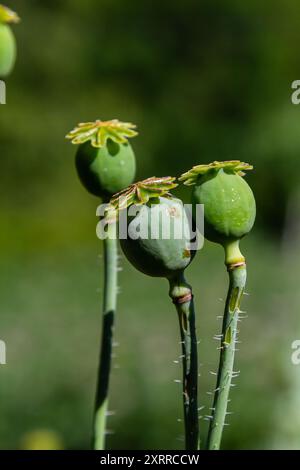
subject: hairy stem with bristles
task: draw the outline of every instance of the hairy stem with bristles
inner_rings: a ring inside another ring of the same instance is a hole
[[[198,400],[198,370],[197,347],[197,343],[194,305],[191,287],[186,282],[183,273],[170,280],[170,295],[176,307],[179,319],[182,348],[183,380],[183,403],[185,430],[185,445],[187,450],[198,450],[200,446],[199,435]]]
[[[108,397],[109,383],[111,368],[111,361],[113,342],[113,335],[117,296],[117,241],[115,236],[116,230],[116,222],[107,224],[107,237],[104,241],[104,289],[103,312],[102,338],[100,352],[100,359],[98,375],[94,421],[94,429],[93,444],[95,450],[105,450],[105,445],[106,423],[108,407]]]
[[[219,450],[220,448],[227,410],[227,406],[232,379],[235,351],[235,345],[237,333],[237,326],[240,304],[246,281],[246,267],[245,263],[240,262],[228,266],[229,280],[229,287],[224,314],[222,331],[220,359],[217,379],[217,383],[214,397],[212,419],[210,423],[207,446],[208,450]]]

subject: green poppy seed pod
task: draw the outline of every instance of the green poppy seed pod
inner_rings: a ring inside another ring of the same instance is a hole
[[[255,199],[252,190],[243,178],[244,175],[243,170],[249,170],[253,167],[240,161],[229,161],[227,162],[216,162],[206,165],[199,165],[183,175],[180,179],[187,185],[193,185],[192,200],[193,206],[200,204],[204,204],[205,237],[209,240],[220,244],[224,246],[226,254],[226,265],[245,261],[239,250],[239,240],[249,233],[253,226],[256,214],[256,208]]]
[[[4,77],[8,76],[11,72],[15,63],[16,55],[16,44],[14,36],[12,31],[10,27],[6,24],[0,23],[0,77]]]
[[[106,145],[101,148],[94,148],[88,143],[80,145],[76,154],[76,168],[80,179],[82,183],[89,192],[96,196],[105,197],[113,194],[128,186],[134,180],[136,166],[134,153],[130,144],[126,143],[119,144],[108,138]]]
[[[130,224],[128,228],[128,238],[121,240],[121,246],[124,253],[127,258],[136,269],[150,276],[170,278],[176,273],[182,271],[190,264],[192,257],[190,249],[190,240],[186,238],[175,239],[174,234],[174,220],[179,219],[188,226],[187,217],[182,203],[179,199],[159,197],[157,201],[148,203],[142,206],[137,216],[133,219],[129,218]],[[162,233],[162,226],[158,227],[159,236],[156,240],[151,238],[151,231],[156,231],[156,227],[152,226],[157,222],[163,223],[170,227],[170,238],[163,240]],[[132,239],[137,224],[141,231],[147,233],[148,238],[144,238]]]
[[[14,35],[9,24],[19,22],[19,18],[18,15],[6,7],[0,4],[0,77],[4,78],[10,74],[14,66],[16,58],[16,43]]]
[[[76,155],[76,167],[79,178],[85,188],[94,195],[105,199],[109,199],[114,194],[131,184],[134,178],[136,169],[135,156],[128,139],[137,135],[134,124],[128,123],[124,123],[117,120],[105,121],[96,120],[96,122],[84,123],[80,124],[66,136],[74,144],[79,145]]]
[[[173,177],[158,178],[154,177],[132,185],[112,198],[105,214],[105,221],[109,231],[109,227],[119,220],[119,232],[122,251],[131,264],[139,271],[149,276],[165,278],[169,281],[169,295],[176,308],[179,320],[182,353],[181,357],[183,366],[182,392],[186,450],[197,450],[199,446],[198,386],[198,364],[196,324],[192,287],[186,282],[184,274],[185,268],[191,263],[193,256],[191,243],[192,233],[190,221],[182,201],[173,197],[169,191],[178,186]]]
[[[186,268],[191,262],[193,255],[190,248],[190,229],[188,217],[185,211],[182,201],[169,195],[168,191],[178,185],[174,183],[175,178],[157,178],[153,177],[132,186],[115,197],[111,202],[112,206],[119,207],[126,211],[131,204],[140,209],[136,215],[127,217],[127,237],[120,240],[121,247],[126,257],[133,266],[144,274],[155,277],[171,278]]]

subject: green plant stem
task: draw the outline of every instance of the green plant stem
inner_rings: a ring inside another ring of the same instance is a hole
[[[111,368],[111,361],[113,342],[113,335],[117,295],[117,241],[115,237],[116,225],[114,222],[107,225],[107,233],[108,237],[104,240],[104,289],[103,314],[102,336],[100,352],[100,361],[99,365],[98,376],[94,422],[94,433],[93,442],[95,450],[105,450],[105,445],[106,425],[108,405],[108,397],[109,383]]]
[[[212,419],[210,425],[207,446],[208,450],[220,450],[222,436],[227,410],[228,399],[232,380],[235,351],[235,345],[237,333],[237,326],[240,304],[246,281],[246,265],[244,264],[241,266],[228,266],[229,278],[229,288],[225,308],[223,321],[220,358],[215,395],[214,396]]]
[[[185,446],[187,450],[198,450],[200,445],[199,436],[198,399],[198,370],[197,343],[194,305],[191,287],[186,282],[183,273],[170,280],[170,295],[177,310],[179,320],[182,349],[183,379],[183,403],[185,430]]]

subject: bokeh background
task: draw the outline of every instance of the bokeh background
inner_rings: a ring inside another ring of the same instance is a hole
[[[257,198],[258,216],[254,232],[241,244],[249,265],[248,295],[243,300],[248,316],[241,324],[236,369],[242,371],[232,391],[230,410],[223,445],[225,449],[300,448],[300,366],[291,365],[291,343],[300,337],[300,236],[299,229],[300,191],[300,107],[291,104],[291,83],[300,77],[299,51],[300,9],[298,0],[229,0],[225,2],[206,0],[144,0],[7,0],[8,5],[20,13],[23,22],[14,27],[18,43],[18,61],[13,74],[7,81],[7,105],[0,107],[1,196],[0,201],[0,338],[7,343],[7,366],[0,366],[0,449],[42,447],[89,449],[101,323],[102,270],[101,243],[95,235],[97,200],[83,190],[74,170],[74,149],[63,137],[79,121],[116,118],[137,123],[141,135],[132,142],[138,161],[137,179],[153,176],[178,175],[195,164],[224,159],[240,159],[254,164],[255,170],[246,176]],[[116,334],[119,345],[115,351],[111,391],[111,409],[116,412],[109,420],[108,447],[114,449],[182,449],[181,388],[175,381],[181,376],[180,366],[174,363],[180,353],[177,318],[168,296],[167,283],[138,274],[121,256],[120,291]],[[211,398],[218,355],[213,335],[218,334],[227,281],[221,248],[207,242],[189,269],[188,278],[195,288],[201,361],[200,389],[203,419],[199,423],[205,436]],[[188,202],[189,191],[181,189],[176,193]]]

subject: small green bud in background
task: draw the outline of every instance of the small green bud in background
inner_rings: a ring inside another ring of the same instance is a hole
[[[132,265],[145,274],[150,276],[170,278],[187,267],[193,258],[190,249],[190,237],[175,238],[176,223],[182,233],[189,234],[189,225],[182,201],[172,196],[169,191],[178,186],[174,182],[175,178],[169,177],[158,178],[154,177],[135,184],[118,194],[111,200],[111,204],[117,209],[126,209],[131,205],[142,206],[135,217],[128,217],[128,238],[120,240],[121,247],[125,255]],[[141,236],[136,238],[133,233],[138,226],[139,233],[145,234],[147,238]],[[165,238],[163,232],[163,223],[168,232],[164,234],[169,236]]]
[[[208,240],[221,244],[224,247],[226,255],[226,265],[245,261],[239,250],[239,240],[249,233],[253,226],[256,214],[256,206],[253,192],[243,177],[245,175],[244,170],[252,170],[252,165],[238,161],[216,162],[206,165],[199,165],[194,167],[188,172],[182,175],[179,180],[184,182],[185,185],[189,186],[193,185],[192,200],[192,204],[204,204],[205,236]]]
[[[11,29],[10,24],[14,23],[18,23],[20,20],[17,14],[6,7],[0,4],[0,77],[4,78],[10,74],[14,66],[16,58],[16,43],[14,35]]]
[[[76,156],[76,168],[80,179],[84,187],[91,193],[106,200],[132,183],[134,179],[136,170],[135,156],[128,139],[136,136],[135,125],[114,120],[104,121],[98,120],[94,122],[84,123],[80,124],[66,136],[74,145],[79,145]]]

